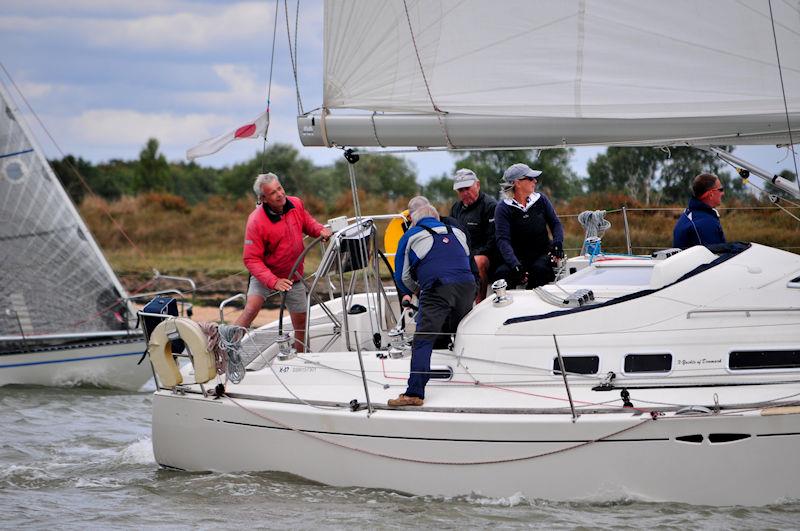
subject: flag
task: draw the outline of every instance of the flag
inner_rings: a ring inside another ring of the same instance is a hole
[[[186,158],[191,161],[199,157],[210,155],[219,151],[232,141],[242,139],[263,137],[269,123],[269,109],[257,117],[250,123],[244,125],[229,133],[213,138],[208,139],[187,150],[186,154]]]

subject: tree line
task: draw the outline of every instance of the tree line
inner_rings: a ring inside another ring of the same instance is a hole
[[[600,192],[623,193],[649,205],[682,203],[686,201],[691,177],[703,171],[717,173],[726,188],[726,198],[746,196],[741,180],[731,176],[723,162],[710,153],[691,148],[611,147],[588,162],[586,177],[578,177],[569,165],[574,149],[495,151],[468,151],[455,157],[452,173],[435,177],[424,183],[418,182],[416,170],[406,159],[388,154],[362,156],[356,166],[358,187],[368,197],[390,200],[404,200],[418,194],[425,195],[434,202],[446,203],[455,200],[451,176],[457,169],[466,167],[474,170],[481,180],[482,190],[496,197],[503,171],[513,163],[522,162],[543,172],[539,188],[556,200],[568,200],[581,194]],[[123,196],[154,192],[183,197],[190,204],[201,202],[212,196],[224,196],[236,199],[251,195],[254,176],[265,171],[276,173],[289,193],[302,196],[319,213],[340,210],[351,198],[348,164],[343,158],[330,165],[318,166],[287,144],[273,144],[247,161],[222,168],[203,167],[193,162],[169,162],[161,152],[157,139],[149,139],[136,160],[116,160],[95,164],[73,155],[49,162],[74,202],[80,203],[87,193],[87,186],[95,194],[109,201],[117,200]],[[787,171],[781,175],[793,180],[794,175]]]

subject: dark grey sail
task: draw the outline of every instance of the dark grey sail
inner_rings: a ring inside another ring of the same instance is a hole
[[[86,337],[116,335],[130,327],[131,309],[125,301],[126,294],[68,196],[27,129],[8,94],[0,85],[0,352],[18,347],[20,342],[69,337]]]

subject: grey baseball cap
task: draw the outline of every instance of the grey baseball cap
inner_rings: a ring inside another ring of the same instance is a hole
[[[529,177],[538,178],[542,173],[541,171],[532,169],[527,165],[523,163],[516,163],[509,167],[503,174],[503,180],[508,183],[512,183],[517,180]]]
[[[457,170],[453,178],[454,180],[453,189],[457,191],[457,190],[468,187],[472,186],[478,179],[475,173],[471,170],[466,168],[461,169]]]

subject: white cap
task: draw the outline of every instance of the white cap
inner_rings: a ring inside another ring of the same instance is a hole
[[[516,163],[511,166],[504,172],[503,179],[505,182],[511,184],[516,180],[530,177],[531,178],[537,178],[543,173],[540,171],[531,169],[528,165],[521,163]]]
[[[476,174],[472,170],[465,168],[457,170],[453,178],[454,182],[453,189],[457,191],[458,190],[464,188],[469,187],[475,184],[478,180]]]

